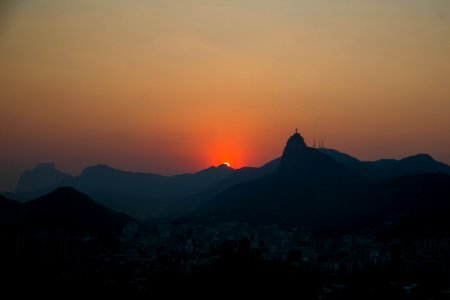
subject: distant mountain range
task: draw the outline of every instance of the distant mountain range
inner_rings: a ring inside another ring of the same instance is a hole
[[[16,189],[13,193],[18,196],[25,199],[27,198],[31,199],[37,194],[43,195],[59,184],[65,180],[72,178],[72,176],[57,169],[54,163],[41,163],[36,166],[32,171],[28,170],[23,173],[20,178]]]
[[[322,148],[318,150],[328,155],[343,165],[348,169],[363,176],[367,179],[374,182],[405,175],[425,173],[438,173],[436,172],[450,174],[450,166],[434,160],[429,154],[419,154],[398,160],[392,159],[383,159],[375,161],[361,161],[347,154],[331,149]]]
[[[115,169],[105,165],[99,165],[86,168],[77,176],[69,176],[54,168],[48,168],[49,164],[37,166],[33,171],[26,171],[19,181],[18,188],[14,193],[4,195],[22,202],[35,198],[47,193],[60,186],[70,186],[85,193],[100,203],[112,209],[123,212],[141,219],[166,213],[173,204],[191,195],[198,193],[228,177],[234,170],[225,164],[215,167],[211,167],[194,174],[184,174],[172,176],[163,176],[158,174],[129,172]]]
[[[307,212],[296,199],[301,198],[314,203],[315,211],[323,209],[325,199],[336,196],[344,190],[360,190],[362,186],[371,186],[379,182],[401,176],[425,173],[439,173],[450,174],[450,167],[435,160],[427,154],[420,154],[399,160],[389,159],[367,162],[361,161],[347,154],[331,149],[307,147],[300,134],[294,134],[289,140],[281,157],[275,159],[260,167],[231,168],[226,165],[214,166],[196,173],[170,176],[148,173],[127,172],[104,165],[91,166],[85,169],[77,176],[72,176],[57,169],[53,163],[41,164],[32,170],[24,172],[14,193],[4,195],[10,198],[24,202],[46,194],[58,187],[70,186],[86,194],[102,205],[140,219],[164,215],[178,215],[199,210],[203,214],[217,211],[219,215],[225,215],[225,211],[233,212],[232,216],[245,215],[243,211],[237,212],[235,207],[246,207],[249,201],[253,201],[257,198],[266,199],[268,216],[275,212],[268,198],[290,198],[292,203],[288,210],[296,211],[301,208],[303,212],[302,219],[313,212]],[[263,204],[258,203],[258,210],[262,210]],[[254,215],[249,205],[248,214]],[[296,219],[300,216],[293,213],[292,218]],[[343,199],[350,197],[344,193]]]

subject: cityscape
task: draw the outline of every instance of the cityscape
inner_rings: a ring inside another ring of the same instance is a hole
[[[333,1],[327,0],[127,0],[42,0],[0,1],[0,289],[4,298],[32,298],[217,299],[288,299],[321,300],[450,300],[450,0]]]

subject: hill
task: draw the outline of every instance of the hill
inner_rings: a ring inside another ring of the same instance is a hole
[[[280,162],[278,171],[266,175],[261,178],[247,181],[231,186],[204,203],[194,216],[213,220],[238,220],[258,224],[277,224],[301,226],[311,226],[321,233],[348,232],[369,229],[380,234],[405,235],[408,227],[415,228],[415,232],[425,234],[449,232],[450,224],[444,216],[450,213],[450,176],[444,173],[411,174],[374,182],[347,168],[345,163],[359,163],[356,159],[335,153],[340,156],[341,163],[316,149],[307,147],[299,136],[294,135],[289,139]],[[414,170],[419,170],[417,161],[423,161],[426,171],[434,161],[428,157],[419,156],[397,161],[393,164],[404,166],[413,166]],[[403,168],[407,172],[413,172],[411,168]]]
[[[0,224],[24,228],[28,230],[35,231],[43,230],[50,231],[57,231],[62,230],[67,233],[96,235],[101,234],[119,234],[128,222],[134,221],[132,218],[124,214],[115,212],[97,203],[86,195],[70,187],[61,187],[45,195],[23,204],[0,196]]]

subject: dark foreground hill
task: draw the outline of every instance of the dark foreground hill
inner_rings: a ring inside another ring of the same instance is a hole
[[[50,193],[29,202],[25,204],[27,210],[28,224],[34,228],[53,229],[59,228],[73,232],[90,232],[97,233],[120,232],[127,222],[132,221],[127,215],[115,212],[95,202],[86,195],[73,188],[67,187],[61,187]]]
[[[115,234],[120,233],[127,223],[134,220],[125,214],[115,212],[95,202],[86,195],[70,187],[60,187],[50,193],[24,204],[4,198],[0,199],[0,224],[3,226],[18,226],[32,231],[45,230],[53,231],[58,230],[63,230],[64,232],[78,234]]]

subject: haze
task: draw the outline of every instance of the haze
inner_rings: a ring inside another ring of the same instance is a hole
[[[342,0],[284,0],[142,1],[100,1],[23,0],[2,2],[0,8],[0,191],[12,190],[20,173],[40,162],[55,161],[60,169],[76,173],[89,164],[104,163],[121,169],[169,174],[195,171],[225,162],[235,167],[260,165],[280,155],[287,137],[298,127],[307,142],[324,137],[326,147],[335,148],[365,160],[390,157],[395,158],[424,152],[443,162],[450,163],[450,2],[445,0]]]

